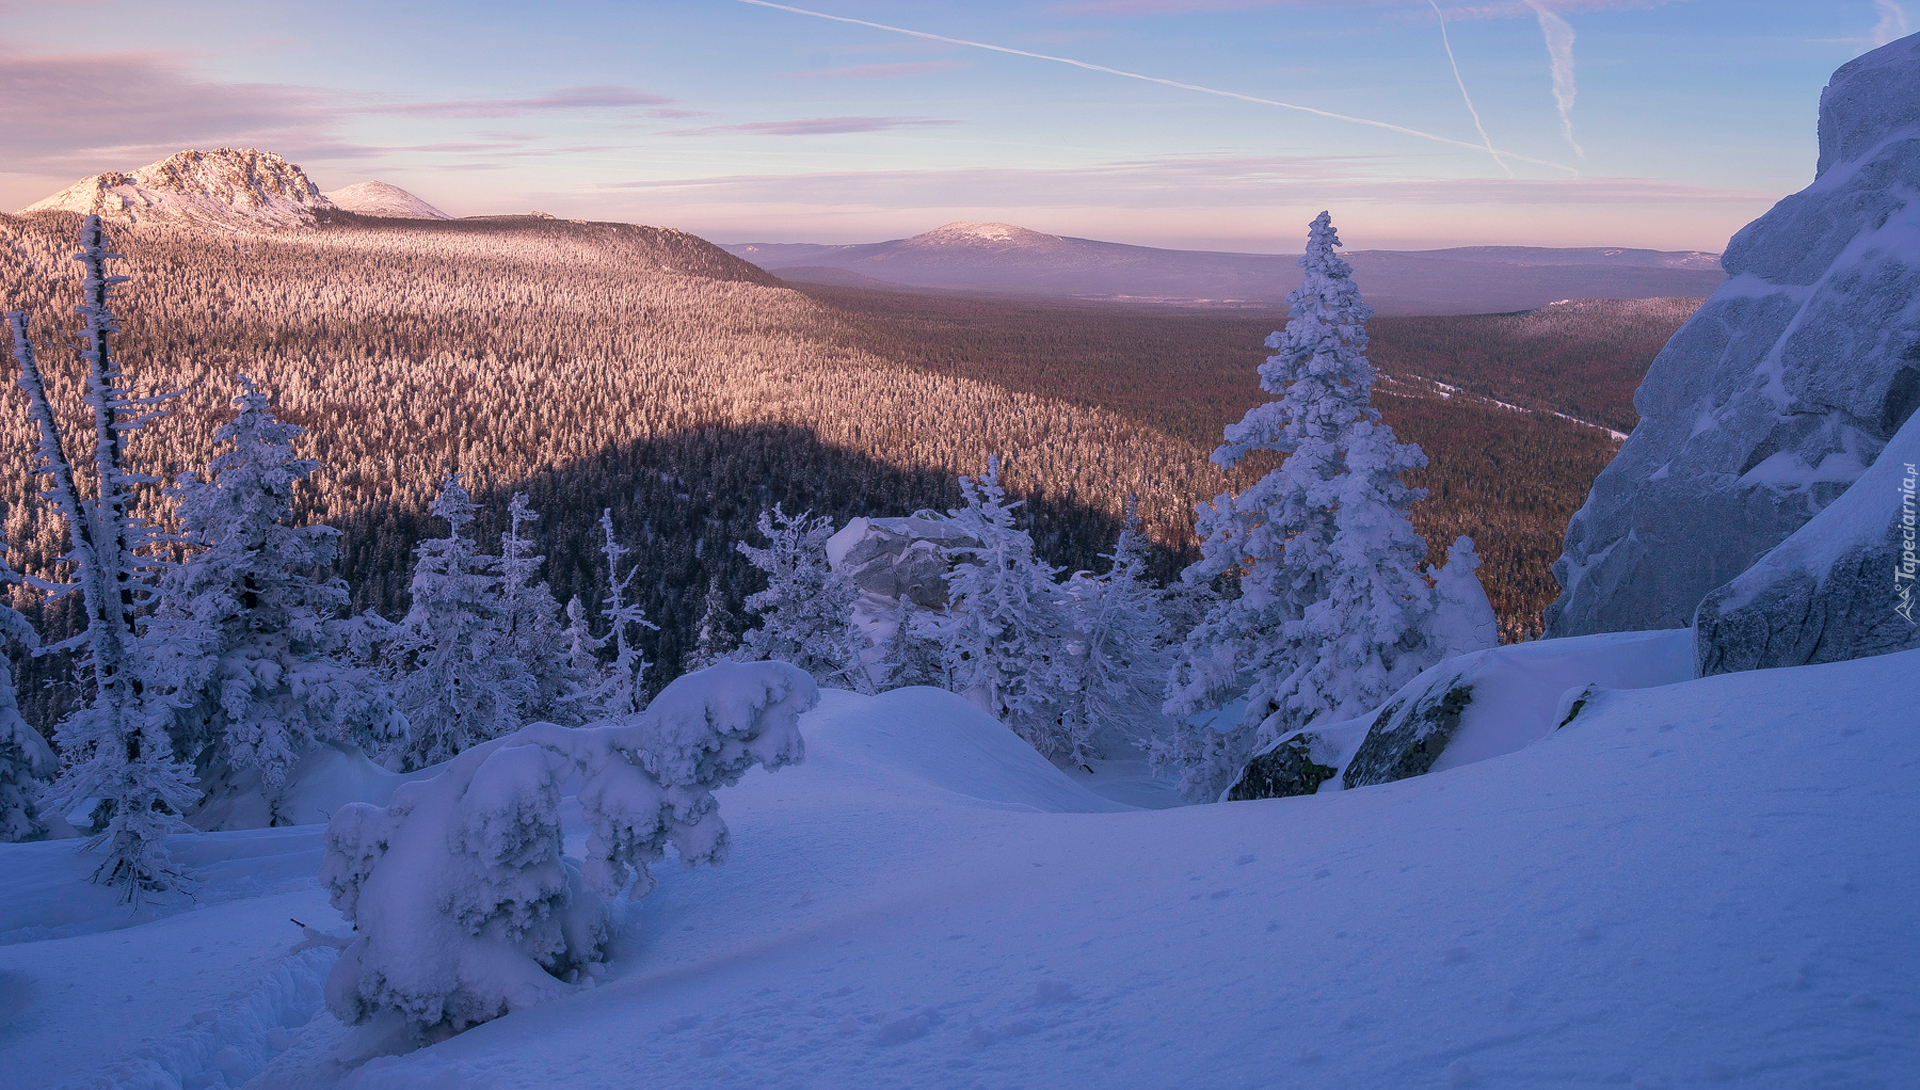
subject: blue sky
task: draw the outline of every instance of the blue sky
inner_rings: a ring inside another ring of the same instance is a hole
[[[1718,250],[1731,232],[1812,177],[1818,92],[1835,66],[1907,29],[1908,12],[1893,0],[1180,0],[807,0],[809,15],[739,0],[542,3],[0,2],[0,207],[17,207],[97,170],[134,168],[183,147],[258,145],[288,154],[325,189],[374,177],[404,186],[458,215],[529,210],[675,226],[721,241],[869,241],[905,236],[957,219],[1008,221],[1050,232],[1154,245],[1275,252],[1296,249],[1308,218],[1329,207],[1353,249],[1485,244],[1621,245]],[[1066,60],[1248,97],[1257,102],[1076,66]],[[822,14],[919,31],[933,39],[829,19]]]

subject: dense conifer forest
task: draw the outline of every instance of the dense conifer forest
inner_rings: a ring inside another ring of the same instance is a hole
[[[803,294],[692,236],[656,228],[512,217],[444,222],[379,220],[331,213],[313,230],[231,235],[156,227],[120,228],[120,354],[139,392],[182,392],[129,446],[135,464],[152,475],[145,510],[164,516],[163,482],[204,464],[242,372],[267,389],[322,463],[301,513],[346,531],[341,567],[357,605],[396,618],[404,609],[413,543],[437,530],[425,508],[447,472],[459,469],[480,505],[479,540],[497,541],[511,494],[529,492],[555,595],[597,602],[605,586],[594,539],[603,507],[641,563],[640,602],[661,630],[648,636],[654,689],[675,675],[689,650],[709,583],[725,588],[734,618],[756,580],[733,547],[775,501],[841,519],[957,504],[956,477],[1003,453],[1008,490],[1024,499],[1043,555],[1071,569],[1092,568],[1112,545],[1129,495],[1135,495],[1163,577],[1192,555],[1192,504],[1231,485],[1206,459],[1223,425],[1260,399],[1253,372],[1283,314],[1063,307],[814,288]],[[1482,573],[1509,639],[1536,632],[1561,526],[1614,446],[1604,431],[1463,396],[1442,397],[1415,374],[1507,400],[1622,425],[1621,405],[1573,396],[1589,388],[1627,391],[1685,306],[1673,304],[1545,322],[1537,316],[1376,320],[1376,360],[1401,382],[1381,388],[1388,420],[1434,458],[1416,482],[1434,491],[1415,519],[1440,552],[1457,532],[1473,533],[1487,564]],[[72,406],[76,215],[0,216],[0,299],[30,313],[57,401]],[[64,544],[28,472],[34,443],[20,398],[1,398],[0,500],[15,565],[49,575]],[[26,713],[44,728],[73,698],[58,661],[41,659],[22,678]],[[55,639],[72,628],[78,604],[14,594]]]

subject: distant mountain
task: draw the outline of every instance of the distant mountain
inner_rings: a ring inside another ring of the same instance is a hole
[[[357,214],[391,218],[449,220],[453,217],[402,188],[375,179],[350,185],[325,193],[324,197],[339,209]]]
[[[743,244],[722,247],[784,278],[802,282],[848,284],[850,274],[899,287],[1191,305],[1262,306],[1280,302],[1301,281],[1294,256],[1172,250],[1050,235],[1009,224],[952,223],[912,238],[863,245]],[[1709,295],[1724,278],[1716,254],[1615,248],[1469,247],[1426,251],[1356,251],[1347,254],[1369,303],[1389,314],[1491,313],[1533,309],[1561,299],[1691,297]]]
[[[45,211],[62,211],[95,214],[119,223],[178,223],[233,228],[298,226],[312,223],[315,211],[335,207],[299,168],[276,153],[249,149],[186,150],[132,172],[109,171],[83,179],[64,190],[20,210],[22,214]]]

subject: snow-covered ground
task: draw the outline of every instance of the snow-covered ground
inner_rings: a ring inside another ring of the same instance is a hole
[[[804,722],[807,762],[720,792],[735,849],[724,867],[659,870],[659,888],[627,909],[612,963],[596,988],[405,1054],[343,1064],[370,1039],[326,1015],[318,994],[332,951],[289,954],[304,923],[339,928],[316,883],[318,827],[190,836],[179,844],[203,877],[196,900],[125,914],[81,884],[71,841],[0,847],[0,1085],[36,1086],[481,1087],[1250,1087],[1911,1086],[1920,1064],[1919,791],[1920,651],[1824,666],[1739,674],[1595,696],[1569,726],[1515,753],[1385,786],[1299,798],[1158,810],[1129,809],[1060,774],[1005,729],[949,694],[916,688],[868,698],[830,691]]]

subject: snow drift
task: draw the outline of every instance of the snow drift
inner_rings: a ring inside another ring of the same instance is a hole
[[[1546,614],[1549,636],[1686,625],[1704,595],[1738,575],[1843,493],[1874,461],[1920,401],[1920,196],[1911,183],[1920,173],[1920,35],[1867,53],[1837,70],[1821,99],[1819,172],[1810,187],[1782,201],[1731,239],[1722,262],[1730,277],[1656,357],[1634,401],[1641,420],[1568,527],[1564,554],[1554,568],[1564,592]]]
[[[735,782],[754,764],[777,768],[800,760],[803,748],[795,719],[818,700],[812,678],[786,663],[723,663],[674,680],[641,713],[590,727],[567,728],[541,722],[459,753],[436,777],[402,786],[385,809],[358,802],[341,808],[328,824],[321,876],[334,906],[359,931],[327,978],[326,1003],[338,1018],[353,1025],[393,1011],[418,1032],[451,1032],[570,993],[601,963],[611,923],[602,897],[645,895],[654,884],[649,869],[671,844],[686,865],[724,862],[730,840],[711,791]],[[577,774],[578,800],[589,830],[583,866],[562,857],[561,785]]]

